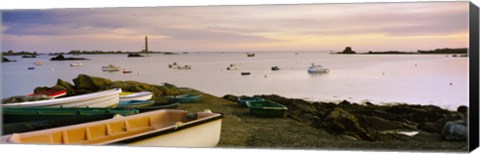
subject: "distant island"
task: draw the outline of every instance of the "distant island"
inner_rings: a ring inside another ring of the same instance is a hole
[[[13,50],[9,50],[5,52],[4,50],[2,53],[2,55],[15,55],[30,56],[34,56],[39,55],[35,50],[34,52],[26,51],[14,52]]]
[[[417,50],[416,52],[412,51],[394,51],[396,50],[388,51],[369,51],[365,53],[357,53],[360,54],[462,54],[466,55],[468,52],[468,48],[438,48],[440,49],[428,50]],[[338,54],[358,54],[349,46],[347,46],[343,51],[337,52],[335,53]]]
[[[73,60],[88,60],[87,58],[73,57],[64,57],[63,54],[61,54],[55,57],[53,57],[49,60],[54,61],[58,61]]]
[[[343,51],[339,52],[336,53],[339,54],[356,54],[356,52],[352,50],[353,49],[349,46],[347,46]]]
[[[89,54],[87,55],[96,54],[125,54],[132,55],[149,54],[178,54],[180,53],[170,52],[154,51],[150,51],[146,52],[145,50],[139,51],[111,51],[93,50],[72,50],[67,53],[68,54],[76,55],[85,54]]]

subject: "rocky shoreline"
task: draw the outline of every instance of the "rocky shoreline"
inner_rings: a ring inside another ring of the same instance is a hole
[[[201,94],[203,99],[199,102],[180,104],[177,108],[194,112],[209,109],[215,112],[219,112],[225,115],[222,124],[221,138],[218,147],[237,148],[322,149],[327,149],[398,150],[421,151],[425,150],[432,151],[468,151],[468,141],[460,135],[453,133],[444,127],[447,123],[456,122],[461,125],[466,125],[465,121],[468,108],[464,106],[459,107],[456,111],[451,111],[432,105],[414,105],[402,104],[376,105],[368,102],[361,104],[345,101],[340,103],[322,102],[310,102],[299,99],[292,99],[274,95],[260,95],[256,96],[282,104],[288,107],[287,118],[262,118],[249,115],[249,109],[236,103],[238,96],[228,95],[221,97],[214,96],[191,88],[180,88],[171,84],[155,85],[134,81],[112,81],[108,79],[81,74],[73,80],[74,85],[58,78],[57,84],[52,87],[37,87],[35,91],[51,88],[66,88],[69,96],[114,88],[121,88],[125,91],[135,92],[144,91],[150,91],[154,93],[153,99],[158,102],[166,102],[165,96],[184,94]]]

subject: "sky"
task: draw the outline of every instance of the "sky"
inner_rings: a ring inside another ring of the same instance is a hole
[[[67,52],[71,50],[138,51],[144,49],[144,38],[147,34],[149,41],[149,50],[178,52],[183,51],[243,51],[247,52],[258,51],[341,51],[347,46],[351,46],[353,50],[361,52],[394,50],[407,51],[425,50],[448,47],[453,48],[468,47],[468,2],[410,2],[404,3],[330,4],[219,6],[115,8],[18,10],[2,10],[1,30],[2,50],[49,52]]]

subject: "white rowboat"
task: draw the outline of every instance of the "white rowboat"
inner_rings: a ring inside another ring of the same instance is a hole
[[[145,91],[143,92],[134,93],[123,95],[123,93],[120,94],[120,101],[133,100],[148,100],[152,98],[153,94],[152,92]]]
[[[1,107],[115,107],[119,102],[119,94],[123,91],[119,88],[103,91],[92,93],[80,95],[55,99],[43,100],[38,101],[22,102],[18,103],[2,104]]]

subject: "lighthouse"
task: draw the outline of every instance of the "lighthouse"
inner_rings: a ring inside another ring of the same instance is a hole
[[[145,36],[145,52],[148,53],[148,38],[149,37]]]

